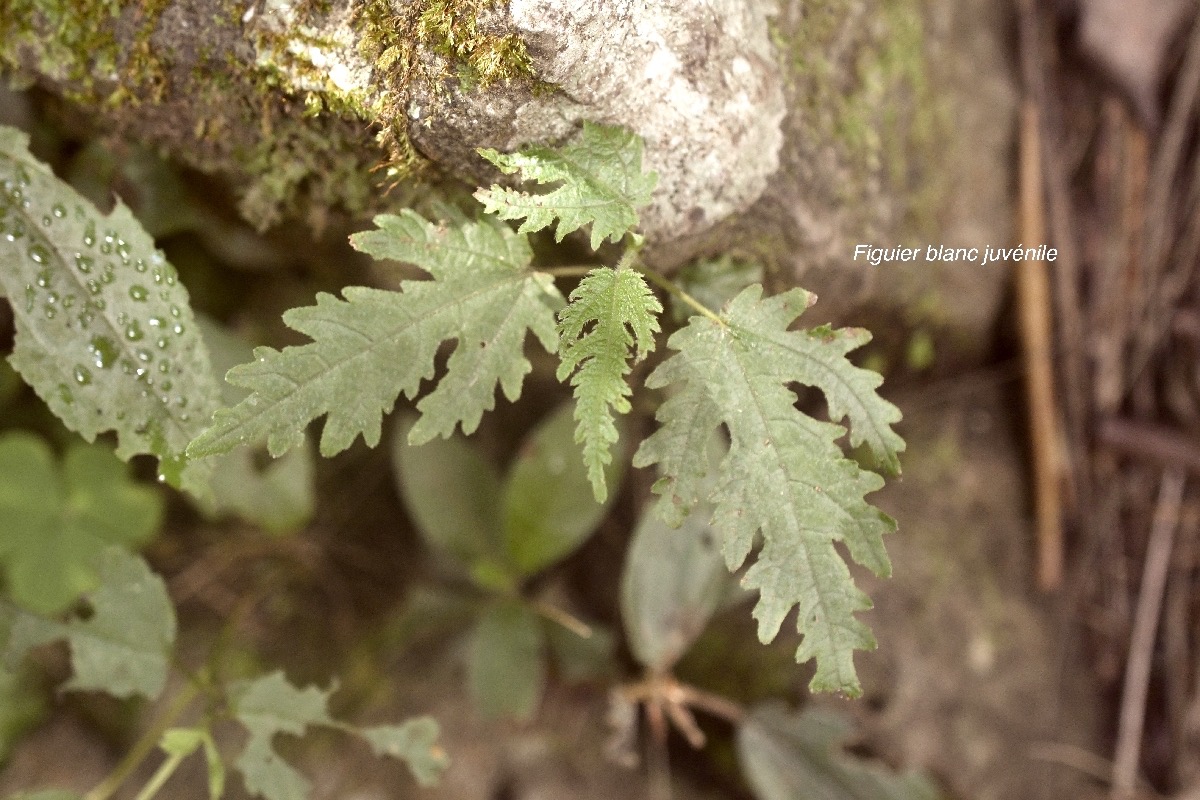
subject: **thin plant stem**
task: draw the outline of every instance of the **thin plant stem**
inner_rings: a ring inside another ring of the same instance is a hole
[[[555,277],[584,277],[594,270],[600,265],[568,265],[537,270]]]
[[[162,764],[134,800],[151,800],[172,775],[185,756],[181,754],[174,754]]]
[[[103,779],[99,784],[86,794],[84,800],[108,800],[134,771],[156,746],[163,733],[175,723],[201,691],[199,682],[189,681],[165,713],[134,745],[126,754],[110,774]]]
[[[697,312],[723,328],[728,327],[726,322],[716,314],[682,289],[676,283],[639,263],[636,268],[653,283],[678,298]]]
[[[546,619],[557,624],[584,639],[591,638],[592,630],[590,626],[567,612],[541,600],[535,600],[530,603],[533,610]]]

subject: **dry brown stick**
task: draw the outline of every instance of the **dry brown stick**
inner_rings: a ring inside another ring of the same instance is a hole
[[[1065,463],[1074,500],[1074,508],[1084,530],[1092,530],[1094,521],[1087,439],[1089,384],[1084,348],[1087,337],[1081,289],[1079,249],[1073,223],[1074,216],[1062,150],[1062,123],[1054,111],[1061,105],[1052,95],[1047,79],[1047,62],[1055,57],[1054,40],[1042,37],[1032,0],[1019,0],[1020,61],[1025,93],[1039,108],[1041,160],[1046,193],[1046,207],[1050,238],[1058,253],[1052,271],[1060,382],[1058,386],[1065,425]]]
[[[1136,786],[1139,759],[1153,652],[1174,537],[1179,522],[1186,472],[1176,467],[1166,471],[1162,477],[1150,534],[1132,632],[1123,688],[1114,761],[1111,797],[1115,800],[1131,800]]]
[[[1038,548],[1038,584],[1044,590],[1055,590],[1061,585],[1063,572],[1063,549],[1059,441],[1052,361],[1052,333],[1050,289],[1046,263],[1041,261],[1022,261],[1017,264],[1016,275],[1021,334],[1025,357],[1027,401],[1029,406],[1034,485],[1035,513]],[[1039,149],[1039,118],[1037,106],[1031,98],[1022,103],[1020,147],[1020,241],[1034,246],[1046,240]]]
[[[1172,231],[1173,211],[1180,201],[1174,189],[1186,156],[1188,139],[1194,127],[1197,106],[1200,102],[1200,15],[1194,23],[1188,48],[1171,99],[1165,124],[1151,165],[1146,203],[1147,230],[1142,244],[1143,262],[1153,281],[1142,321],[1138,327],[1130,362],[1130,380],[1144,369],[1166,332],[1171,311],[1188,284],[1195,256],[1178,259],[1173,266],[1169,263],[1173,241],[1196,231],[1194,216],[1187,234]]]
[[[1131,420],[1113,418],[1104,421],[1099,430],[1099,438],[1104,444],[1123,453],[1156,461],[1162,465],[1184,469],[1191,472],[1200,473],[1200,444],[1178,431],[1169,427]]]

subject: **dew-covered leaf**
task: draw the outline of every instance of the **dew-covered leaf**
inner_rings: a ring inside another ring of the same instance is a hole
[[[528,248],[494,220],[451,227],[436,225],[409,211],[375,218],[379,229],[352,236],[353,245],[377,257],[408,260],[429,271],[434,280],[403,282],[399,292],[360,287],[345,288],[342,299],[320,293],[316,306],[292,309],[284,314],[284,322],[314,341],[279,351],[259,347],[255,361],[234,368],[226,379],[253,392],[234,409],[219,411],[212,426],[189,447],[190,456],[205,456],[227,451],[240,444],[266,440],[271,454],[278,456],[300,442],[308,422],[327,414],[319,449],[326,457],[346,449],[360,434],[371,447],[380,441],[382,415],[392,408],[399,394],[416,397],[424,380],[434,377],[436,354],[444,341],[459,340],[435,389],[417,403],[422,416],[409,434],[414,444],[451,433],[459,424],[467,434],[476,429],[483,412],[494,406],[497,383],[511,401],[517,399],[530,364],[522,353],[527,332],[532,331],[549,352],[557,348],[554,313],[563,301],[549,276],[528,270]]]
[[[8,664],[15,664],[33,647],[59,639],[68,639],[74,675],[66,685],[66,689],[103,691],[116,697],[142,696],[151,699],[158,697],[165,684],[176,633],[175,613],[163,581],[137,556],[117,547],[110,547],[102,553],[98,563],[99,586],[87,595],[90,614],[86,616],[73,615],[64,622],[34,614],[12,605],[0,604],[0,616],[7,616],[12,624],[4,655]]]
[[[521,219],[520,233],[541,230],[557,222],[556,237],[560,242],[567,234],[591,223],[591,248],[596,250],[606,238],[615,242],[638,225],[637,209],[648,204],[657,181],[655,173],[642,173],[643,144],[640,137],[622,128],[586,123],[577,140],[558,148],[531,147],[512,154],[501,154],[491,149],[479,150],[480,154],[507,174],[520,173],[521,179],[542,184],[559,183],[558,188],[538,194],[499,187],[478,190],[475,195],[485,206],[485,210],[507,220]]]
[[[870,599],[858,589],[834,543],[842,540],[855,560],[882,576],[891,570],[881,536],[895,528],[895,522],[866,502],[863,496],[882,487],[883,479],[846,458],[837,442],[847,431],[841,425],[818,421],[800,412],[788,384],[796,382],[821,388],[834,421],[849,416],[851,444],[867,443],[881,463],[897,465],[903,442],[891,429],[900,412],[876,393],[880,376],[853,366],[844,354],[868,340],[865,331],[789,331],[790,325],[809,304],[812,296],[798,289],[762,301],[760,286],[745,289],[728,305],[719,322],[699,315],[668,341],[675,353],[646,380],[649,388],[675,387],[677,391],[658,410],[659,429],[640,446],[633,463],[637,466],[659,465],[662,477],[656,484],[661,515],[675,525],[704,497],[715,503],[713,526],[720,534],[727,567],[735,570],[746,561],[761,531],[762,546],[743,583],[761,593],[754,612],[761,641],[773,640],[790,608],[799,605],[798,630],[804,635],[796,659],[818,661],[812,689],[860,693],[852,652],[875,647],[874,637],[854,613],[870,607]],[[729,452],[718,469],[717,491],[710,493],[702,483],[708,467],[695,456],[722,423],[732,439]]]
[[[60,465],[47,444],[31,434],[14,432],[0,435],[0,557],[10,597],[24,608],[46,615],[61,612],[85,592],[99,585],[98,563],[104,550],[112,544],[136,547],[144,544],[157,533],[163,514],[161,494],[129,479],[127,468],[103,445],[72,444]]]
[[[0,292],[10,298],[17,329],[11,363],[64,423],[89,441],[109,429],[117,432],[117,455],[124,459],[143,453],[158,457],[164,478],[197,494],[205,493],[206,464],[185,464],[182,455],[189,441],[204,428],[216,405],[217,390],[206,351],[195,324],[186,291],[176,273],[126,207],[120,204],[106,217],[30,154],[25,133],[0,125]]]
[[[611,448],[620,439],[613,415],[628,413],[631,390],[626,379],[630,371],[630,349],[635,362],[644,359],[654,348],[662,307],[640,273],[623,264],[616,269],[598,268],[587,275],[571,294],[569,303],[559,314],[560,352],[561,362],[557,374],[559,381],[569,378],[575,395],[576,441],[583,445],[583,454],[596,501],[603,502],[607,496],[605,472],[612,459]]]
[[[849,736],[852,727],[845,718],[829,711],[816,709],[793,714],[777,704],[755,708],[737,734],[738,759],[757,800],[795,800],[800,797],[815,800],[937,800],[942,796],[927,778],[915,772],[898,774],[845,752],[841,745]]]

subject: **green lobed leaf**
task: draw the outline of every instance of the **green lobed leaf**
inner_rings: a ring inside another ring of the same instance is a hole
[[[641,361],[655,348],[654,336],[660,329],[657,317],[663,309],[640,273],[623,264],[615,270],[601,267],[590,272],[570,295],[570,302],[559,314],[560,355],[561,361],[557,376],[560,381],[569,378],[575,395],[576,442],[583,444],[583,454],[596,501],[603,502],[607,495],[605,468],[612,460],[610,449],[618,440],[619,434],[614,421],[614,413],[628,414],[631,390],[626,379],[630,369],[630,348],[634,350],[634,362]]]
[[[486,211],[507,220],[523,219],[518,231],[523,233],[541,230],[557,222],[556,239],[560,242],[567,234],[591,223],[591,246],[594,251],[607,238],[615,242],[638,225],[637,209],[648,204],[657,181],[655,173],[642,173],[643,144],[640,137],[621,128],[585,122],[578,140],[559,148],[531,147],[512,154],[501,154],[491,149],[480,149],[480,154],[507,174],[520,173],[521,178],[542,184],[561,183],[559,187],[547,193],[536,194],[499,187],[478,190],[475,195],[484,205]]]
[[[398,725],[390,725],[362,728],[359,732],[368,742],[376,755],[397,758],[405,761],[419,785],[426,787],[435,785],[444,771],[450,764],[444,750],[437,743],[440,728],[432,717],[420,717],[408,720]]]
[[[702,481],[708,467],[695,456],[718,425],[725,424],[732,444],[719,469],[713,525],[722,534],[726,566],[735,570],[746,560],[761,530],[763,545],[743,584],[761,591],[754,612],[761,641],[772,641],[792,606],[799,606],[797,628],[804,636],[796,655],[799,662],[815,658],[818,666],[811,685],[814,690],[838,690],[853,695],[861,692],[853,663],[853,651],[874,648],[874,637],[854,613],[870,607],[870,599],[857,588],[834,543],[842,540],[855,560],[882,576],[891,570],[881,535],[895,529],[894,521],[867,503],[863,496],[882,487],[882,479],[846,458],[836,441],[846,433],[842,426],[812,419],[795,409],[796,396],[786,386],[793,381],[821,388],[834,419],[850,416],[851,440],[886,447],[879,461],[894,460],[903,443],[890,427],[900,412],[874,392],[881,379],[848,363],[844,354],[867,339],[864,331],[788,331],[788,327],[809,304],[812,296],[798,289],[761,301],[761,287],[751,286],[730,302],[719,323],[700,315],[671,337],[668,345],[678,352],[657,368],[647,381],[649,389],[675,385],[679,390],[658,409],[659,430],[642,443],[634,459],[635,466],[658,464],[664,477],[656,484],[662,516],[676,525],[708,492]]]
[[[282,758],[274,749],[273,740],[277,733],[303,735],[309,726],[319,725],[337,728],[365,738],[377,754],[398,757],[406,761],[417,780],[424,786],[434,782],[447,762],[444,754],[435,741],[438,734],[437,724],[428,718],[419,718],[397,725],[360,729],[333,719],[328,712],[329,691],[312,686],[302,689],[291,684],[281,672],[277,671],[261,678],[239,682],[230,687],[233,714],[249,733],[247,744],[235,764],[242,773],[248,791],[271,800],[308,800],[310,782]]]
[[[19,605],[45,616],[63,611],[82,594],[99,585],[98,563],[104,550],[112,544],[134,547],[145,544],[158,530],[163,516],[162,497],[154,490],[129,479],[126,466],[102,445],[75,444],[69,448],[60,467],[48,445],[36,436],[18,431],[0,435],[0,558],[11,598]]]
[[[475,704],[482,715],[489,718],[508,717],[524,720],[531,717],[540,703],[545,681],[545,667],[543,655],[545,641],[539,618],[519,601],[505,600],[490,606],[481,617],[471,635],[468,669],[468,685]]]
[[[117,697],[139,695],[154,700],[165,686],[176,630],[174,610],[163,582],[139,557],[117,547],[109,547],[101,556],[98,566],[100,585],[88,597],[91,613],[86,619],[75,616],[64,622],[33,614],[5,603],[0,603],[0,616],[7,616],[12,623],[4,656],[9,665],[18,662],[30,648],[58,639],[67,638],[71,652],[74,675],[64,688],[78,690],[99,690]]]
[[[850,723],[840,715],[819,708],[793,714],[780,706],[771,704],[754,709],[737,733],[738,759],[757,800],[792,800],[801,797],[817,800],[937,800],[942,796],[925,777],[917,773],[894,774],[882,767],[862,760],[842,750],[841,744],[850,734]]]
[[[597,504],[573,432],[573,415],[571,404],[567,402],[538,425],[522,444],[504,485],[503,506],[504,536],[508,561],[521,577],[531,575],[567,556],[583,543],[605,516],[612,500]],[[605,466],[605,481],[614,485],[620,482],[625,465],[623,460],[615,460]]]
[[[280,757],[273,747],[272,740],[277,733],[302,735],[309,725],[336,725],[327,708],[328,692],[312,686],[300,690],[294,686],[278,671],[253,680],[239,682],[230,687],[234,715],[249,733],[249,740],[235,763],[243,775],[247,790],[270,800],[307,800],[310,785],[307,779]]]
[[[354,286],[343,290],[344,300],[320,293],[316,306],[286,311],[284,322],[314,340],[308,344],[284,349],[258,348],[255,361],[232,369],[226,379],[254,392],[234,409],[218,411],[212,427],[194,441],[187,452],[194,457],[223,453],[240,444],[265,440],[272,455],[278,456],[300,442],[308,422],[327,414],[319,451],[327,457],[346,449],[360,433],[371,447],[379,442],[382,415],[391,409],[399,393],[415,398],[423,381],[434,376],[435,355],[443,341],[459,340],[437,387],[417,404],[422,416],[409,435],[414,443],[450,434],[459,423],[467,434],[476,428],[483,412],[493,407],[497,382],[511,401],[517,399],[530,364],[522,353],[527,331],[532,331],[550,353],[556,349],[554,312],[563,301],[549,276],[528,270],[528,247],[494,220],[449,227],[435,225],[408,211],[399,216],[383,215],[375,219],[378,229],[353,236],[353,245],[377,257],[407,259],[432,273],[433,281],[404,281],[401,293]]]
[[[187,293],[176,273],[126,207],[120,204],[106,217],[29,153],[27,135],[0,125],[0,293],[10,297],[17,330],[11,364],[65,424],[89,441],[107,430],[117,431],[117,453],[123,460],[142,453],[158,457],[164,478],[198,495],[206,492],[207,465],[184,465],[182,454],[189,441],[203,429],[216,405],[217,389],[206,351],[194,321]]]

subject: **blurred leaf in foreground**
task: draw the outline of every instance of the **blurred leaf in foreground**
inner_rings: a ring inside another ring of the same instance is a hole
[[[737,733],[738,760],[758,800],[933,800],[942,796],[924,776],[914,773],[896,774],[845,752],[840,746],[852,731],[849,722],[840,715],[817,709],[793,713],[775,703],[755,708]]]

